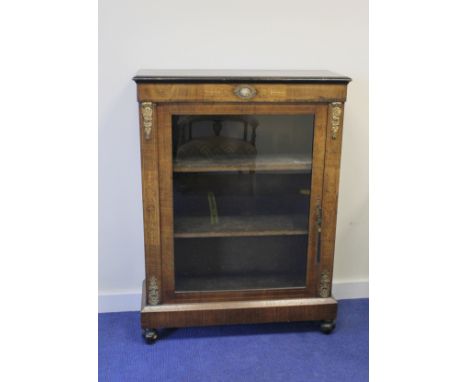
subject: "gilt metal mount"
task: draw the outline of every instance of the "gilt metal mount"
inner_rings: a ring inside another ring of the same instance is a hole
[[[158,305],[159,303],[159,290],[157,281],[156,277],[152,276],[149,280],[148,289],[148,305]]]
[[[143,120],[144,133],[144,137],[147,141],[149,138],[150,140],[153,123],[153,106],[151,102],[142,102],[141,105],[141,109]]]
[[[321,274],[320,284],[320,288],[319,293],[320,297],[325,298],[330,297],[331,282],[330,275],[328,271],[323,271]]]
[[[335,140],[337,139],[338,132],[340,128],[341,122],[341,117],[343,113],[343,104],[340,102],[336,102],[332,103],[332,118],[331,123],[332,139]]]

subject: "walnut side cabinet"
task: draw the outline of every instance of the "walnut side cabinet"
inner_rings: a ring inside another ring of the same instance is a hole
[[[142,70],[134,77],[139,103],[144,216],[145,270],[141,314],[141,323],[147,343],[155,342],[159,328],[228,324],[300,321],[321,321],[321,330],[327,334],[334,329],[338,303],[331,295],[344,103],[350,78],[325,71],[164,71]]]

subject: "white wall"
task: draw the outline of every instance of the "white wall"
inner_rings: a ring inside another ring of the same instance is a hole
[[[245,0],[228,1],[214,0],[185,1],[137,0],[100,0],[99,7],[99,276],[100,311],[138,309],[138,296],[144,274],[142,213],[138,121],[136,90],[131,78],[139,68],[168,69],[327,69],[352,77],[346,105],[335,263],[335,276],[338,284],[356,286],[355,291],[338,286],[334,290],[337,297],[357,297],[367,295],[368,264],[368,0],[303,1]]]

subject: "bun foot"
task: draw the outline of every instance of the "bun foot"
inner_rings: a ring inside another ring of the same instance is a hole
[[[158,337],[158,334],[156,329],[150,329],[146,328],[148,329],[144,329],[143,334],[144,339],[147,344],[154,344],[156,341]]]
[[[334,320],[323,320],[320,327],[322,333],[326,334],[330,334],[335,328],[336,324],[336,321]]]

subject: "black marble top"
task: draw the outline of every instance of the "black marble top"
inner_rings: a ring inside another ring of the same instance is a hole
[[[140,70],[133,78],[134,82],[141,83],[147,82],[150,83],[160,82],[165,83],[240,83],[244,82],[255,83],[279,83],[283,82],[306,83],[347,83],[351,81],[351,78],[333,72],[322,70]]]

